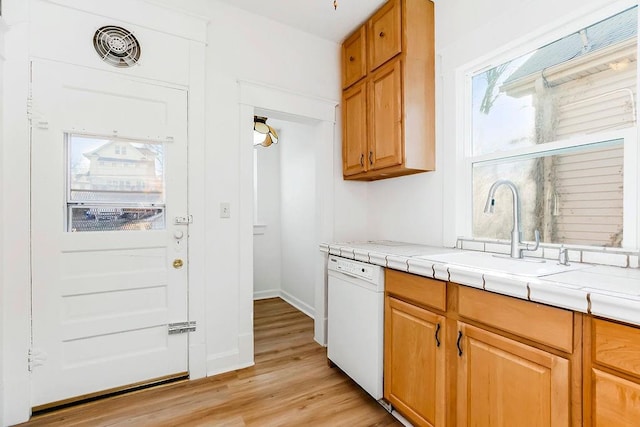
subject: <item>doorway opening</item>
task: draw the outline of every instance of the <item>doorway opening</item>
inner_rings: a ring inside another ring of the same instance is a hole
[[[254,299],[280,297],[313,319],[315,311],[315,296],[313,275],[308,273],[314,271],[314,261],[318,254],[315,222],[316,204],[316,146],[317,142],[315,123],[270,119],[269,123],[279,132],[279,142],[266,147],[254,146],[254,261],[253,284]]]
[[[254,172],[253,125],[255,116],[266,117],[272,125],[274,121],[284,121],[306,126],[305,136],[311,143],[313,154],[313,163],[315,211],[307,220],[313,227],[314,249],[310,266],[311,270],[304,273],[313,286],[313,311],[308,310],[314,321],[314,340],[322,345],[326,343],[327,316],[326,311],[326,257],[319,250],[319,243],[333,240],[333,205],[334,201],[333,182],[339,175],[334,170],[335,120],[338,101],[307,96],[255,83],[241,81],[239,85],[240,99],[240,121],[241,125],[240,138],[243,142],[240,146],[240,189],[241,221],[240,253],[245,255],[240,258],[240,272],[239,307],[241,315],[240,328],[241,343],[239,356],[243,363],[251,364],[254,359],[254,343],[253,339],[254,297]],[[284,147],[285,130],[279,136]]]

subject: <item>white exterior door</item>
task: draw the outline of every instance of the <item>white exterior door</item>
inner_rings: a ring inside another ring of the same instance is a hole
[[[32,183],[31,187],[32,261],[32,406],[37,407],[173,376],[188,373],[187,333],[168,334],[169,324],[187,321],[187,236],[187,91],[129,77],[123,72],[106,72],[42,60],[34,62],[32,67]]]

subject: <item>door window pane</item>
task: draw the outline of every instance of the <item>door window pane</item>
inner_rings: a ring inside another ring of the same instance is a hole
[[[160,143],[93,137],[70,134],[67,138],[68,166],[67,223],[67,231],[104,231],[165,229],[165,207],[164,146]]]

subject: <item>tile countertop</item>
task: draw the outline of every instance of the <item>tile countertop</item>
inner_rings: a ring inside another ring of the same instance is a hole
[[[581,269],[553,274],[540,277],[529,277],[516,274],[509,274],[485,268],[478,268],[437,261],[438,257],[444,254],[458,252],[471,252],[462,250],[388,241],[373,241],[320,244],[320,250],[327,253],[410,273],[445,281],[449,281],[506,295],[630,323],[640,326],[640,269],[584,264]],[[437,260],[430,260],[429,256],[434,256]]]

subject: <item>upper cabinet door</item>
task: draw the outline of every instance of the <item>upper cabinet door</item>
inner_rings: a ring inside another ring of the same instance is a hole
[[[401,165],[403,161],[403,115],[402,92],[402,65],[399,58],[383,66],[371,75],[369,87],[369,102],[368,106],[369,116],[369,151],[367,158],[369,170],[374,170]]]
[[[402,51],[401,10],[400,0],[391,0],[372,16],[368,23],[369,37],[369,70],[374,70],[398,54]]]
[[[361,79],[366,76],[366,26],[363,25],[344,41],[342,48],[343,80],[343,88],[347,88]]]
[[[366,81],[361,81],[343,92],[343,176],[350,176],[367,171],[366,165],[367,135],[367,100]]]

